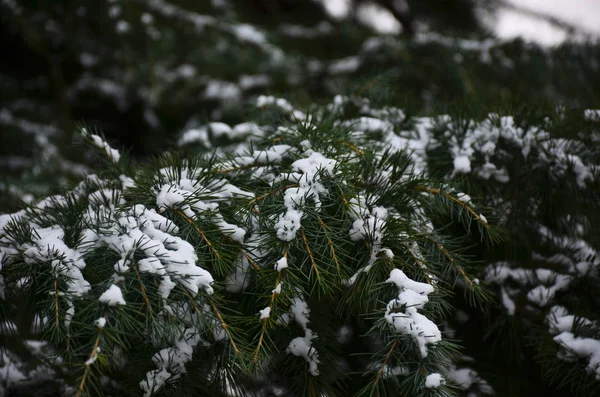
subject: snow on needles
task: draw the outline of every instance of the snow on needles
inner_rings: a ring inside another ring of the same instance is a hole
[[[591,373],[595,373],[595,378],[600,381],[600,341],[596,339],[576,336],[573,332],[577,321],[580,327],[593,328],[597,328],[597,324],[586,318],[576,318],[576,316],[569,314],[565,307],[559,306],[553,306],[550,310],[547,319],[551,334],[558,334],[552,339],[562,347],[557,354],[557,358],[570,362],[576,361],[578,359],[584,359],[588,361],[587,370]]]
[[[99,297],[99,301],[107,304],[110,306],[125,305],[126,303],[123,297],[122,291],[119,286],[113,284]]]
[[[431,285],[424,283],[417,282],[407,277],[401,269],[392,269],[389,279],[385,281],[394,284],[399,288],[400,292],[398,296],[389,302],[386,309],[385,318],[395,329],[397,333],[411,335],[419,345],[421,356],[424,358],[428,356],[427,345],[436,343],[441,340],[441,333],[436,324],[423,315],[418,313],[418,309],[422,309],[428,301],[428,294],[432,293],[435,289]]]
[[[350,206],[351,210],[350,214],[354,221],[349,232],[350,239],[355,242],[368,238],[371,243],[371,252],[369,262],[358,270],[351,278],[344,282],[348,285],[354,285],[360,273],[368,273],[382,254],[384,258],[392,259],[394,255],[390,249],[382,247],[383,233],[388,215],[388,210],[383,207],[374,206],[369,214],[366,202],[366,199],[362,196],[350,199]]]
[[[305,301],[298,297],[294,297],[293,302],[290,308],[290,311],[295,321],[303,328],[305,335],[303,336],[294,338],[289,344],[286,351],[296,356],[303,357],[309,365],[309,373],[314,376],[319,376],[318,364],[320,363],[318,354],[312,345],[312,340],[316,339],[317,335],[312,330],[307,327],[309,320],[308,316],[310,311]]]
[[[425,386],[425,387],[430,388],[437,388],[443,384],[445,384],[445,380],[440,373],[431,373],[426,377]]]
[[[196,265],[198,258],[194,248],[190,243],[179,237],[169,234],[178,231],[177,227],[169,220],[158,214],[153,210],[148,210],[142,205],[138,204],[118,218],[112,235],[103,237],[102,242],[122,256],[115,266],[115,272],[122,273],[129,271],[134,251],[141,252],[144,256],[137,264],[140,272],[145,272],[158,275],[160,279],[159,288],[159,293],[162,298],[167,299],[171,291],[178,283],[195,296],[202,288],[207,294],[212,294],[213,277],[209,272]]]
[[[114,163],[118,163],[120,159],[120,154],[118,150],[112,148],[104,139],[99,136],[95,134],[90,134],[88,135],[96,147],[103,150],[109,159]]]
[[[337,162],[324,156],[320,153],[308,149],[309,154],[307,158],[299,159],[293,162],[291,167],[292,171],[291,178],[297,181],[298,187],[290,188],[286,189],[284,195],[284,204],[286,208],[286,212],[280,215],[279,219],[274,227],[278,238],[284,241],[290,241],[294,239],[301,226],[301,221],[303,214],[302,207],[307,199],[312,199],[316,210],[320,210],[321,205],[320,196],[328,192],[321,182],[321,175],[333,175]]]
[[[175,179],[166,168],[161,173],[167,180],[156,188],[156,203],[161,213],[168,208],[181,211],[188,219],[193,220],[204,218],[214,223],[228,237],[237,242],[243,242],[246,232],[243,228],[227,222],[219,212],[219,202],[227,203],[233,198],[253,198],[255,194],[240,189],[224,180],[217,179],[211,182],[209,186],[202,186],[196,178],[195,172],[187,169],[181,170],[181,175]],[[208,196],[212,199],[200,199]]]

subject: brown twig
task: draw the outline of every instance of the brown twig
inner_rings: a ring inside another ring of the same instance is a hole
[[[317,277],[320,283],[320,273],[317,266],[316,265],[313,255],[304,232],[305,231],[301,230],[301,233],[304,244],[311,263],[312,269],[313,267],[316,273]]]
[[[221,327],[227,334],[229,338],[230,343],[237,354],[240,354],[240,351],[235,343],[231,334],[229,330],[229,325],[225,322],[216,306],[215,306],[213,302],[210,302],[210,306],[213,311],[217,317]],[[186,294],[188,297],[189,301],[197,314],[202,314],[203,312],[199,307],[191,295],[187,290]]]
[[[134,266],[134,268],[143,296],[145,302],[151,319],[153,319],[153,313],[152,309],[151,304],[147,295],[146,289],[141,279],[141,277],[137,266]]]
[[[86,367],[81,381],[79,385],[77,390],[76,397],[80,397],[83,392],[85,385],[85,383],[91,367],[91,365],[86,365]],[[99,347],[103,331],[103,328],[98,328],[97,330],[98,334],[91,353],[89,359],[93,359],[98,353],[97,349]],[[106,319],[106,313],[103,318]]]
[[[455,259],[451,254],[451,253],[444,248],[441,244],[432,239],[429,239],[446,257],[450,262],[459,272],[473,289],[474,285],[464,270],[461,266],[457,264]]]
[[[260,271],[262,270],[254,260],[241,248],[240,251],[242,255],[246,258],[256,271]]]
[[[384,360],[380,369],[377,374],[377,376],[374,382],[376,384],[377,384],[383,375],[390,359],[393,352],[398,342],[397,338],[393,343]]]
[[[240,354],[240,351],[235,343],[231,334],[228,329],[229,329],[229,325],[225,322],[220,313],[212,301],[210,305],[213,311],[217,317],[219,321],[221,326],[228,335],[231,344],[236,353],[236,354]]]

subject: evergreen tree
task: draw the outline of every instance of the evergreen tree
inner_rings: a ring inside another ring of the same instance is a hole
[[[519,41],[501,42],[485,32],[476,15],[494,5],[484,1],[408,2],[404,14],[393,13],[400,2],[377,1],[394,14],[404,28],[399,36],[380,36],[354,20],[362,4],[345,20],[332,19],[317,2],[288,0],[194,1],[20,2],[1,0],[0,9],[9,62],[0,64],[2,160],[0,236],[0,394],[12,395],[132,395],[450,396],[526,396],[536,393],[582,396],[600,394],[600,344],[598,287],[600,198],[599,48],[594,42],[546,49]]]

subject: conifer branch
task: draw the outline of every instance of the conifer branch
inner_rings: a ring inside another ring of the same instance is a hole
[[[258,358],[258,355],[262,346],[266,330],[267,323],[271,316],[261,319],[263,320],[262,325],[261,333],[260,335],[258,344],[254,354],[253,361],[256,362]],[[281,276],[283,269],[278,272],[275,283],[275,286],[271,293],[269,305],[269,312],[272,312],[272,307],[275,301],[276,294],[277,294],[275,290],[279,284],[281,280]],[[288,253],[288,249],[287,244],[284,250],[283,256],[287,261]]]
[[[219,322],[222,329],[227,333],[229,341],[236,354],[240,354],[241,352],[237,346],[229,329],[231,327],[224,320],[220,313],[220,312],[214,303],[210,298],[206,298],[210,301],[210,306],[213,312],[216,316]],[[199,308],[196,302],[188,291],[185,292],[188,297],[189,301],[197,314],[199,315],[203,315],[203,311]]]
[[[315,270],[318,281],[320,283],[322,282],[320,277],[320,273],[318,268],[315,262],[314,257],[311,250],[304,232],[304,230],[301,230],[301,234],[304,244],[306,250],[311,264],[311,267]]]
[[[243,248],[244,247],[240,247],[240,252],[248,261],[253,267],[256,271],[260,272],[262,269],[245,251]]]
[[[248,164],[230,168],[222,169],[217,169],[216,172],[224,174],[236,171],[240,171],[250,169],[256,167],[266,166],[269,164],[256,163],[252,163],[254,164]]]
[[[201,231],[194,221],[187,216],[181,211],[179,210],[175,210],[176,213],[183,218],[192,226],[205,242],[209,248],[215,255],[218,259],[222,259],[222,255],[218,252],[210,240],[206,237],[205,233]]]
[[[411,257],[415,262],[417,264],[421,267],[426,268],[426,262],[423,260],[416,257],[410,249],[407,249],[408,252]],[[431,279],[428,273],[425,273],[425,278],[427,283],[430,284],[431,284]]]
[[[92,360],[96,357],[98,353],[98,349],[100,344],[104,328],[102,327],[97,327],[97,336],[92,350],[89,357],[88,361]],[[86,362],[85,367],[84,373],[77,389],[76,397],[80,397],[84,391],[85,385],[88,375],[90,371],[91,365]],[[102,317],[106,320],[106,314]]]
[[[282,186],[281,186],[266,193],[249,201],[247,204],[251,206],[255,204],[255,203],[264,199],[279,191],[294,187],[298,187],[298,184],[290,184]]]
[[[211,300],[210,305],[213,311],[217,317],[223,330],[228,334],[229,340],[232,347],[236,353],[236,354],[240,354],[241,352],[237,346],[229,329],[229,325],[225,322],[220,312],[217,308],[215,304]]]
[[[267,323],[271,317],[269,316],[262,319],[262,327],[261,332],[257,346],[254,354],[253,361],[256,362],[258,358],[259,353],[263,343],[264,338],[266,331]],[[271,293],[270,301],[268,306],[271,312],[275,299],[276,293],[274,289]],[[275,283],[275,289],[279,283],[281,279],[281,272],[278,272]]]
[[[331,239],[328,235],[328,229],[326,225],[323,221],[320,215],[317,214],[318,219],[321,225],[325,232],[327,240],[329,246],[331,251],[332,257],[333,258],[337,268],[338,274],[341,272],[341,267],[335,252],[335,248],[333,243]]]
[[[374,381],[374,385],[376,385],[380,380],[384,374],[386,369],[388,365],[388,363],[397,344],[398,343],[398,339],[396,338],[393,343],[391,347],[387,353],[381,367],[378,372],[375,380]]]
[[[451,194],[443,191],[439,189],[432,188],[424,186],[413,186],[412,188],[413,190],[427,192],[436,195],[441,195],[447,198],[453,202],[467,209],[467,210],[486,230],[490,230],[490,225],[481,218],[473,208],[466,203],[457,198]]]
[[[475,286],[471,279],[468,276],[464,270],[461,266],[457,264],[455,259],[449,251],[444,248],[441,244],[434,240],[430,238],[428,240],[432,242],[438,249],[449,261],[458,271],[467,282],[470,286],[471,288],[475,288]]]

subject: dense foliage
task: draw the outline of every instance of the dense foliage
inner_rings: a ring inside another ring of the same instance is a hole
[[[82,6],[77,2],[27,4],[6,0],[0,2],[5,40],[11,40],[10,61],[0,65],[0,131],[2,135],[0,243],[0,395],[116,395],[291,395],[362,396],[407,395],[527,396],[535,393],[586,396],[600,392],[599,278],[600,166],[599,45],[592,43],[545,49],[519,41],[501,42],[482,30],[471,1],[409,3],[410,14],[398,17],[406,29],[398,36],[378,36],[356,22],[332,19],[313,1],[107,1]]]

